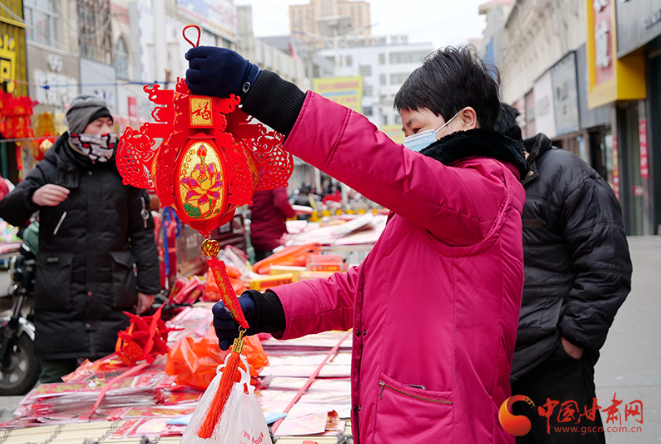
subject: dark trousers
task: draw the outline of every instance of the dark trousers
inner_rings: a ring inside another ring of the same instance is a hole
[[[605,437],[601,418],[598,409],[593,409],[595,397],[594,368],[599,354],[586,349],[579,360],[574,359],[565,350],[561,343],[549,359],[512,384],[512,395],[518,394],[528,396],[535,403],[535,409],[531,408],[524,402],[517,402],[512,407],[514,414],[527,416],[531,422],[531,431],[525,436],[516,438],[517,444],[605,444]],[[603,408],[608,407],[607,400],[602,400],[599,405]],[[594,428],[599,429],[595,433]]]
[[[42,371],[39,377],[40,383],[50,383],[63,382],[61,377],[73,372],[78,366],[78,360],[74,358],[75,359],[45,360],[41,359],[41,365]]]

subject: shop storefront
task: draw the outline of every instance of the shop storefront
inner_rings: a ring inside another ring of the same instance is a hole
[[[646,104],[647,91],[645,69],[645,57],[639,50],[623,55],[618,53],[618,36],[620,31],[615,17],[624,3],[607,0],[596,2],[588,1],[588,35],[585,59],[588,73],[588,108],[592,110],[605,106],[612,106],[611,130],[612,138],[608,147],[608,138],[604,137],[604,160],[608,181],[613,188],[622,206],[626,232],[630,235],[653,234],[655,231],[652,188],[646,173],[647,169],[641,169],[641,148],[646,159],[647,134],[641,134],[640,128],[647,129]],[[628,2],[640,6],[640,1]]]
[[[27,50],[28,65],[29,96],[38,103],[34,109],[35,115],[45,112],[56,113],[64,113],[68,107],[68,105],[79,92],[80,77],[79,58],[53,48],[47,48],[28,42]]]
[[[2,0],[3,4],[11,13],[4,9],[0,9],[0,91],[11,93],[17,96],[27,96],[27,75],[25,26],[22,22],[23,16],[22,0]],[[16,147],[14,143],[3,143],[0,138],[0,174],[14,183],[18,183],[19,173],[16,152]]]
[[[658,233],[661,222],[661,205],[655,203],[655,196],[661,196],[661,36],[661,0],[656,0],[617,2],[617,56],[621,59],[636,57],[641,58],[646,72],[647,100],[637,106],[631,105],[620,112],[622,124],[638,132],[637,146],[633,149],[628,157],[630,161],[629,170],[632,176],[628,185],[640,194],[640,200],[632,205],[634,212],[643,214],[643,228],[646,233],[651,232]],[[628,137],[630,143],[634,142],[635,136]],[[637,113],[638,119],[633,118]]]

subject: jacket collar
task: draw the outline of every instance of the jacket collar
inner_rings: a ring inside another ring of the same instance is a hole
[[[513,140],[494,131],[481,129],[473,129],[463,132],[456,132],[444,137],[420,152],[422,154],[435,159],[446,165],[451,165],[458,161],[473,157],[485,157],[494,159],[498,161],[511,164],[518,170],[520,177],[525,177],[528,173],[528,166],[525,159],[523,145],[519,142]]]
[[[530,167],[530,171],[526,176],[522,176],[521,182],[523,186],[539,177],[536,162],[541,156],[552,148],[552,142],[545,134],[540,133],[535,136],[523,140],[523,144],[527,153],[529,154],[527,161]]]

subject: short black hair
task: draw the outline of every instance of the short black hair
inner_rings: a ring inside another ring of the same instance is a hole
[[[465,107],[472,107],[476,112],[480,128],[493,129],[500,110],[499,90],[500,76],[496,67],[488,66],[479,58],[474,47],[469,45],[456,47],[451,46],[437,50],[426,57],[422,66],[416,69],[404,83],[396,95],[394,105],[399,112],[403,109],[416,111],[425,108],[429,109],[436,115],[448,120]]]
[[[518,141],[522,140],[522,134],[521,129],[517,122],[517,118],[521,113],[515,108],[502,102],[501,107],[500,114],[494,127],[494,131]]]

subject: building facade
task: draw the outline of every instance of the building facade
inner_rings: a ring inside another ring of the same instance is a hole
[[[498,67],[502,66],[502,50],[503,46],[502,41],[505,22],[514,0],[492,0],[479,6],[479,13],[486,16],[486,25],[482,38],[479,42],[479,46],[476,45],[480,57],[486,62]]]
[[[240,39],[237,50],[244,57],[257,65],[262,69],[266,69],[276,73],[282,78],[295,84],[304,91],[310,89],[310,79],[307,77],[305,63],[297,54],[295,48],[287,42],[279,44],[280,48],[271,43],[280,42],[290,39],[286,37],[274,38],[264,40],[254,36],[252,9],[250,5],[238,6],[238,12],[240,27]]]
[[[336,51],[332,49],[321,50],[318,54],[332,62],[338,61],[334,75],[339,77],[352,76],[361,76],[363,84],[361,106],[361,112],[365,116],[380,129],[390,134],[395,132],[400,135],[402,122],[398,112],[393,108],[395,95],[412,71],[419,67],[426,56],[434,51],[433,43],[401,43],[408,42],[407,36],[394,35],[396,36],[370,37],[370,46],[352,46],[340,48]]]
[[[601,1],[610,8],[611,15],[603,20],[610,19],[610,27],[614,30],[607,55],[611,61],[615,83],[599,90],[600,84],[595,85],[592,92],[595,99],[613,101],[616,109],[621,176],[620,185],[623,204],[628,216],[625,221],[630,232],[637,234],[658,234],[661,223],[661,205],[657,202],[661,193],[661,104],[661,0],[639,0],[627,2]],[[606,12],[593,10],[593,21],[598,32],[599,26],[598,21]],[[595,57],[599,57],[602,47],[595,41]],[[599,80],[601,66],[596,66],[594,83]]]
[[[370,35],[370,30],[369,26],[371,22],[370,11],[370,6],[368,2],[364,1],[330,0],[310,0],[310,3],[302,5],[289,5],[290,34],[296,36],[297,38],[302,37],[306,34],[320,34],[318,21],[324,18],[338,16],[347,16],[351,17],[352,30],[364,29],[357,32],[357,34]]]
[[[661,32],[653,32],[656,25],[653,0],[618,2],[614,0],[587,0],[580,2],[565,0],[516,0],[506,18],[504,26],[501,71],[503,100],[517,107],[522,113],[521,124],[524,135],[529,137],[541,132],[550,137],[556,145],[573,152],[594,168],[610,183],[622,206],[627,233],[631,235],[655,234],[661,218],[653,204],[656,187],[654,161],[648,140],[654,140],[654,111],[648,96],[656,78],[645,74],[653,68],[653,57],[643,55],[655,53],[654,41]],[[661,21],[661,3],[657,9]],[[627,31],[619,30],[626,25]]]
[[[21,0],[2,0],[2,8],[0,8],[0,86],[3,92],[9,92],[21,97],[27,95],[27,66],[26,43],[26,28]],[[21,154],[14,143],[4,143],[0,138],[0,174],[14,183],[18,183],[19,175],[19,165],[17,161],[17,154]]]

